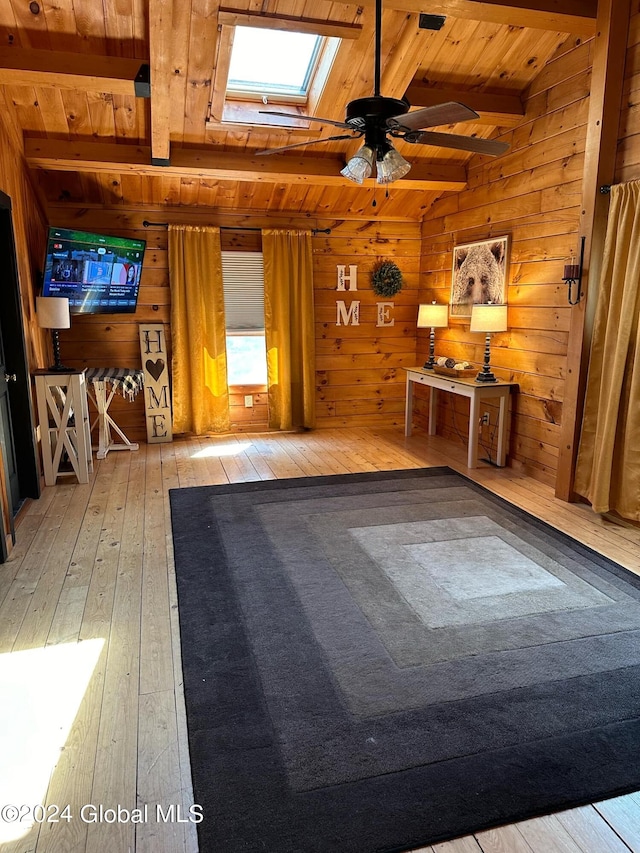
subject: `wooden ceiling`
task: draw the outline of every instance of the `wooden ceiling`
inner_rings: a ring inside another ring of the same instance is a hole
[[[312,0],[214,0],[36,0],[3,0],[0,16],[0,82],[8,108],[24,136],[25,154],[45,198],[49,201],[129,207],[175,205],[214,207],[220,210],[306,213],[312,216],[360,215],[420,219],[441,194],[465,188],[467,153],[423,145],[395,145],[413,166],[407,177],[390,185],[388,194],[371,179],[361,188],[339,175],[345,161],[361,144],[350,140],[313,144],[280,155],[255,156],[262,148],[316,140],[339,132],[334,126],[299,122],[294,127],[258,126],[238,112],[234,123],[220,121],[233,24],[273,17],[283,28],[301,21],[306,28],[344,36],[327,66],[329,72],[323,91],[314,93],[309,113],[342,122],[348,101],[374,93],[374,0],[361,0],[360,4]],[[466,103],[480,114],[479,121],[437,130],[508,140],[508,130],[522,118],[521,94],[567,38],[589,38],[595,33],[596,0],[383,0],[381,90],[386,97],[407,97],[414,108],[453,99]],[[419,12],[447,15],[440,31],[419,28]],[[145,84],[145,64],[150,68],[150,86]]]

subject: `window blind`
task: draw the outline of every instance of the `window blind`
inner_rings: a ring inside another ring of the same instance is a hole
[[[261,252],[246,252],[222,251],[223,286],[224,294],[226,328],[228,332],[249,332],[264,331],[264,278],[263,257]]]

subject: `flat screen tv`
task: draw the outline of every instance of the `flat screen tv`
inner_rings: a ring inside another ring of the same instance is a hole
[[[68,297],[71,314],[118,313],[134,313],[136,308],[146,241],[58,228],[50,228],[49,233],[43,281],[43,296],[55,296]]]

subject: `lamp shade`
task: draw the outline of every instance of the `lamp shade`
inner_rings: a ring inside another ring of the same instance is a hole
[[[376,162],[377,174],[377,182],[381,184],[391,183],[402,178],[410,171],[411,166],[400,154],[391,145],[389,149],[383,157]]]
[[[361,184],[372,174],[375,155],[375,151],[369,145],[363,145],[359,151],[351,158],[341,172],[343,176],[356,183]]]
[[[70,328],[71,323],[70,318],[69,303],[69,299],[65,297],[37,297],[36,302],[36,309],[38,325],[42,328],[59,329]]]
[[[419,305],[417,328],[442,328],[448,326],[448,305],[432,303],[433,304],[423,304]]]
[[[472,309],[470,327],[470,332],[498,332],[507,330],[507,305],[490,304],[473,304]]]

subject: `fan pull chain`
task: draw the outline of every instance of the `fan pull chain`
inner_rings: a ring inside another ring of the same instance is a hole
[[[376,207],[377,206],[377,202],[375,197],[376,189],[377,191],[377,187],[378,186],[374,187],[374,196],[372,202],[372,207]],[[385,187],[385,199],[389,199],[389,188],[387,184]]]

